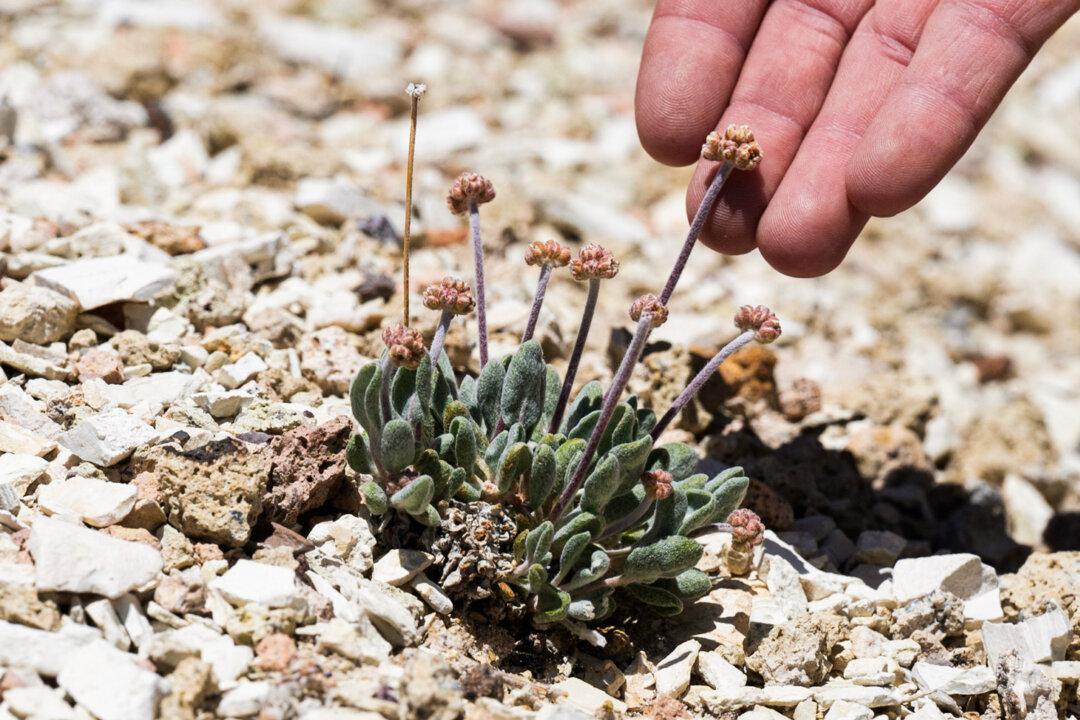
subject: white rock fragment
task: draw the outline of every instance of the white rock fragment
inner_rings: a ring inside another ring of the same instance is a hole
[[[301,211],[318,222],[329,224],[339,224],[348,218],[378,212],[377,204],[362,193],[355,185],[344,178],[302,178],[298,184],[294,202]]]
[[[120,651],[105,642],[95,642],[77,650],[69,656],[57,678],[58,684],[78,703],[102,720],[154,720],[158,699],[168,690],[168,683],[155,673],[137,664],[135,656]]]
[[[148,301],[175,282],[176,274],[165,265],[144,262],[128,255],[83,259],[64,265],[37,271],[30,276],[29,282],[52,289],[76,300],[84,312],[117,302]]]
[[[566,694],[566,701],[595,717],[599,711],[613,711],[620,714],[626,712],[627,707],[624,702],[613,697],[601,690],[580,679],[572,677],[551,686],[552,690],[557,690]]]
[[[7,420],[0,420],[0,452],[32,455],[38,457],[44,457],[56,449],[56,443],[52,440]]]
[[[425,603],[439,614],[446,615],[450,614],[454,608],[452,600],[444,593],[440,587],[427,578],[424,574],[420,573],[411,579],[408,584],[415,593],[423,599]]]
[[[22,389],[11,383],[0,383],[0,415],[10,422],[46,438],[57,439],[62,432],[62,428],[42,412],[43,405],[34,400]]]
[[[419,640],[419,629],[414,609],[405,604],[406,600],[413,602],[422,610],[423,606],[415,597],[379,582],[361,579],[353,599],[376,625],[382,629],[388,640],[399,646],[413,645]]]
[[[317,637],[318,648],[335,652],[355,662],[376,665],[388,659],[392,651],[392,645],[382,637],[372,623],[365,616],[358,622],[349,622],[342,619],[335,619],[327,623],[320,623],[298,629],[296,634]]]
[[[997,574],[992,568],[983,564],[978,556],[971,554],[951,554],[899,560],[893,568],[892,583],[892,593],[898,603],[903,604],[939,589],[950,593],[965,601],[965,617],[975,620],[993,620],[1002,616]]]
[[[82,459],[93,464],[106,467],[111,466],[125,459],[139,446],[150,442],[157,436],[153,428],[121,409],[115,408],[84,419],[71,429],[61,435],[59,439],[60,444]]]
[[[267,370],[268,366],[263,359],[253,352],[248,352],[242,356],[234,363],[224,365],[215,373],[215,378],[218,383],[230,390],[238,388],[256,375]]]
[[[1054,514],[1054,509],[1034,485],[1021,477],[1010,474],[1005,477],[1002,487],[1002,496],[1007,516],[1010,536],[1019,543],[1034,546],[1039,545],[1043,539],[1043,534]]]
[[[332,521],[321,522],[314,526],[308,535],[308,540],[317,546],[319,552],[342,561],[351,568],[362,574],[366,574],[373,566],[373,554],[376,541],[368,521],[355,515],[344,515]]]
[[[241,559],[220,577],[210,582],[210,587],[218,591],[226,600],[237,606],[252,603],[264,605],[268,607],[290,607],[303,606],[304,601],[294,572],[290,569],[266,564],[245,559]]]
[[[682,696],[689,687],[692,671],[701,648],[701,643],[693,639],[680,644],[658,663],[654,672],[657,693],[677,698]]]
[[[991,691],[997,686],[994,672],[988,666],[979,666],[964,668],[932,664],[927,662],[919,661],[912,668],[912,677],[924,692],[940,692],[950,695],[959,695],[966,696],[983,694]]]
[[[697,672],[705,681],[711,687],[718,690],[745,686],[747,682],[746,675],[717,652],[712,651],[700,652],[697,658]]]
[[[46,288],[20,283],[11,285],[0,291],[0,340],[9,342],[18,339],[37,345],[45,345],[60,340],[70,333],[74,327],[79,307],[70,297]]]
[[[224,689],[232,687],[237,679],[245,673],[254,659],[253,648],[237,644],[230,638],[201,623],[192,623],[179,628],[158,633],[149,639],[141,653],[154,660],[173,667],[186,657],[197,657],[211,665],[215,681],[219,688]],[[151,603],[150,610],[155,606]]]
[[[130,648],[131,641],[110,600],[106,599],[100,599],[83,604],[87,615],[102,632],[106,640],[119,649],[125,651]]]
[[[61,671],[66,660],[80,647],[92,642],[99,641],[101,636],[97,631],[85,626],[72,624],[66,625],[56,632],[50,632],[0,620],[0,666],[13,667],[27,667],[44,676],[54,677]]]
[[[823,720],[872,720],[874,713],[870,708],[851,702],[841,700],[834,703],[825,715]]]
[[[858,685],[875,686],[889,686],[895,682],[898,665],[894,660],[882,657],[875,658],[859,658],[849,661],[844,670],[843,677]]]
[[[72,720],[76,718],[75,710],[64,701],[63,693],[44,685],[16,687],[7,689],[4,694],[4,703],[11,712],[17,717],[33,718],[33,720]]]
[[[982,626],[983,643],[990,665],[995,666],[1010,650],[1016,650],[1022,659],[1035,663],[1058,661],[1063,660],[1072,636],[1072,631],[1068,615],[1058,606],[1051,611],[1015,624],[986,622]]]
[[[772,597],[777,603],[782,613],[789,620],[797,615],[807,611],[807,597],[803,589],[799,574],[789,562],[779,555],[770,558],[769,568],[767,578],[767,586]]]
[[[60,520],[38,516],[34,521],[28,542],[28,548],[35,563],[35,584],[38,590],[90,593],[116,598],[153,580],[161,571],[163,564],[160,552],[147,544],[121,540],[97,531]]]
[[[106,527],[120,522],[134,508],[137,490],[133,485],[106,481],[80,476],[74,476],[67,479],[53,482],[43,487],[38,494],[38,505],[50,513],[56,515],[71,515],[79,517],[85,523],[94,527]]]
[[[0,456],[0,486],[6,486],[11,488],[17,498],[22,498],[32,484],[42,479],[48,467],[48,461],[34,455],[18,453],[9,453]]]
[[[223,694],[217,706],[217,713],[219,717],[232,718],[242,718],[255,716],[265,706],[272,692],[272,684],[268,681],[244,681]]]
[[[393,549],[384,554],[374,565],[371,577],[375,580],[397,587],[407,584],[414,577],[432,564],[433,558],[430,554],[418,551],[403,549]]]

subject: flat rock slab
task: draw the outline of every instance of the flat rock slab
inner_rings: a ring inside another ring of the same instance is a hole
[[[136,448],[153,440],[158,435],[154,429],[137,418],[120,409],[112,409],[84,419],[71,429],[61,435],[58,442],[81,459],[103,467],[111,466],[127,458]]]
[[[601,711],[612,710],[623,714],[627,708],[625,703],[609,695],[603,691],[578,678],[569,678],[552,686],[552,689],[566,693],[566,702],[594,716]]]
[[[997,575],[993,569],[983,563],[978,556],[971,554],[950,554],[898,560],[894,567],[892,578],[892,592],[897,601],[902,604],[931,593],[938,589],[953,594],[965,602],[965,617],[975,620],[994,620],[1002,616]]]
[[[11,487],[20,499],[25,494],[30,485],[42,477],[48,466],[48,461],[34,455],[19,453],[8,453],[0,456],[0,485],[6,485]]]
[[[950,695],[960,695],[965,696],[978,695],[992,691],[997,685],[995,674],[989,667],[981,666],[966,668],[938,665],[920,661],[915,663],[912,669],[912,677],[922,690],[928,692],[940,692]]]
[[[136,663],[136,656],[122,652],[103,641],[97,641],[77,650],[69,656],[57,679],[58,684],[80,705],[102,720],[154,720],[158,700],[168,689],[167,681]]]
[[[430,554],[418,551],[403,549],[395,549],[386,553],[375,563],[372,573],[373,579],[395,586],[401,586],[406,584],[413,578],[432,564],[433,558]]]
[[[0,621],[0,665],[10,667],[20,666],[29,668],[42,675],[53,678],[61,671],[68,657],[77,649],[100,638],[99,634],[91,628],[74,624],[66,626],[56,633],[32,628],[19,624]]]
[[[55,290],[77,301],[84,311],[90,310],[118,302],[137,301],[146,302],[175,282],[176,274],[165,265],[145,262],[128,255],[85,259],[60,266],[37,271],[30,276],[29,282]]]
[[[38,497],[38,505],[54,515],[76,515],[85,523],[94,527],[105,527],[118,523],[131,512],[135,504],[137,489],[132,485],[101,480],[79,476],[75,476],[68,479],[53,482],[41,488]]]
[[[983,643],[990,663],[994,667],[1007,654],[1012,650],[1016,650],[1020,656],[1034,663],[1039,663],[1063,660],[1072,636],[1072,631],[1068,615],[1058,607],[1051,611],[1015,624],[986,622],[982,626]]]
[[[28,548],[35,563],[35,585],[38,590],[89,593],[116,598],[153,580],[162,571],[163,563],[160,551],[144,543],[124,541],[100,532],[57,519],[39,517],[33,523],[28,543]]]
[[[691,672],[697,659],[701,646],[700,642],[692,639],[685,642],[676,647],[671,653],[658,663],[654,673],[657,693],[674,697],[681,697],[689,687],[691,676]]]
[[[253,603],[264,605],[268,607],[288,607],[304,602],[293,571],[287,568],[241,559],[220,577],[211,582],[211,587],[217,590],[231,603],[238,605]]]

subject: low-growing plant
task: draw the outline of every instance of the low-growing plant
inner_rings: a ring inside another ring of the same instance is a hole
[[[658,443],[661,433],[728,355],[751,341],[770,343],[781,333],[776,317],[764,307],[743,307],[734,320],[741,333],[719,351],[661,418],[623,391],[652,331],[667,320],[667,303],[723,185],[733,169],[754,169],[762,155],[749,129],[733,127],[708,137],[702,156],[720,164],[661,295],[642,295],[629,309],[637,328],[608,388],[592,380],[570,397],[603,280],[615,277],[620,266],[610,252],[595,244],[584,245],[576,258],[557,241],[533,242],[525,253],[526,264],[540,268],[538,287],[520,347],[506,358],[488,360],[482,251],[478,207],[496,196],[489,180],[468,172],[453,182],[447,200],[451,211],[470,216],[476,274],[472,290],[464,281],[447,278],[424,291],[424,306],[441,314],[430,350],[417,330],[398,323],[385,328],[383,358],[361,368],[351,386],[351,409],[362,428],[351,438],[347,453],[350,466],[367,477],[360,489],[371,515],[427,526],[427,536],[460,532],[470,515],[498,516],[514,530],[508,563],[487,563],[504,597],[525,603],[535,623],[565,623],[580,634],[582,624],[610,616],[619,597],[631,598],[666,616],[681,613],[685,602],[709,592],[711,579],[695,567],[703,551],[692,533],[724,521],[741,505],[749,482],[741,467],[732,467],[712,477],[698,472],[696,452],[685,443]],[[581,321],[564,377],[546,360],[534,333],[548,283],[556,269],[569,265],[573,278],[589,285]],[[442,347],[452,318],[475,310],[479,319],[480,375],[458,377]],[[462,566],[486,560],[456,558],[458,582]],[[483,529],[470,547],[484,544]]]

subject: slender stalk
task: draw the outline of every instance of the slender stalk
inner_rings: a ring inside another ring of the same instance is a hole
[[[666,306],[687,263],[691,253],[717,200],[726,181],[734,169],[734,165],[725,161],[720,166],[709,185],[705,195],[700,203],[684,243],[663,289],[659,297],[662,304]]]
[[[552,271],[552,266],[545,262],[541,267],[540,273],[534,299],[526,327],[521,340],[523,344],[532,338],[534,333],[540,311],[543,304],[547,288]]]
[[[724,346],[687,385],[667,411],[654,427],[651,434],[654,441],[658,438],[689,401],[696,395],[725,359],[754,340],[756,330],[746,330]]]
[[[652,318],[650,313],[645,313],[640,316],[637,328],[613,380],[604,397],[598,421],[590,436],[585,449],[570,481],[556,502],[550,517],[555,520],[560,517],[584,482],[590,465],[630,376],[644,349],[645,343],[652,328]]]
[[[410,299],[409,294],[411,225],[415,145],[419,100],[423,92],[410,92],[411,106],[410,110],[409,139],[406,172],[405,211],[403,234],[403,324],[408,327],[410,319]]]
[[[432,342],[430,349],[430,357],[433,365],[436,365],[443,348],[448,328],[454,316],[451,310],[447,309],[443,309]]]
[[[470,226],[473,249],[475,272],[476,298],[476,306],[478,325],[478,340],[481,369],[486,366],[488,359],[488,338],[486,316],[486,295],[485,286],[483,250],[480,231],[480,223],[478,203],[474,199],[470,199],[468,205]]]
[[[565,376],[556,407],[554,411],[549,429],[549,433],[557,433],[560,426],[566,409],[589,332],[597,303],[600,280],[593,277],[588,283],[588,292],[582,317],[572,353],[568,363]]]

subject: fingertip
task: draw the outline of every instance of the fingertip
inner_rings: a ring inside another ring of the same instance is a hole
[[[801,278],[819,277],[829,273],[841,264],[868,217],[845,202],[832,202],[805,190],[796,197],[786,197],[780,205],[774,200],[758,225],[757,243],[763,257],[773,268],[786,275]]]

